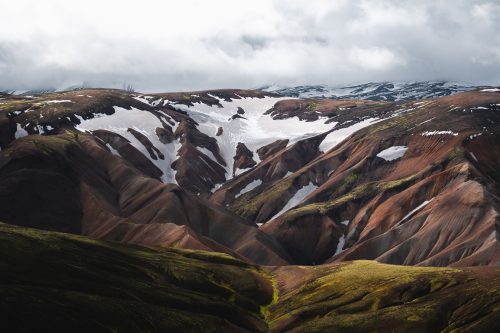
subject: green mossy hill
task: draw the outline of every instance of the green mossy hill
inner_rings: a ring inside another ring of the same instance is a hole
[[[302,283],[297,287],[280,290],[279,302],[270,308],[271,315],[268,319],[273,330],[277,332],[291,331],[296,332],[491,332],[500,331],[500,268],[480,268],[473,270],[464,270],[444,268],[396,266],[376,263],[371,261],[357,261],[348,263],[310,267],[279,268],[274,273],[277,277],[278,283],[282,285],[294,275],[303,278]]]
[[[265,273],[258,268],[223,254],[171,249],[157,249],[98,241],[83,237],[11,226],[0,223],[0,307],[2,327],[10,327],[12,332],[50,331],[65,332],[245,332],[268,331],[260,308],[273,301],[273,288]]]
[[[497,332],[500,328],[500,267],[463,269],[394,266],[365,261],[317,266],[284,266],[267,271],[223,254],[184,250],[151,248],[100,241],[84,237],[12,226],[0,223],[0,319],[9,332],[49,331],[54,332],[266,332],[427,332]]]

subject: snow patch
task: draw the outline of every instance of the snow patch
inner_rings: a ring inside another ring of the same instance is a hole
[[[213,193],[219,189],[224,183],[217,183],[219,184],[215,184],[214,188],[211,189],[211,193]]]
[[[248,184],[236,195],[235,194],[235,198],[237,198],[242,195],[246,193],[251,191],[256,188],[262,184],[262,180],[258,179],[257,179]]]
[[[482,89],[481,92],[500,92],[500,88],[490,88],[488,89]]]
[[[469,140],[470,138],[471,140],[482,135],[483,133],[481,132],[479,133],[477,133],[469,136]]]
[[[212,96],[218,99],[221,106],[217,105],[210,106],[203,103],[194,103],[193,107],[180,104],[170,104],[176,108],[186,112],[199,124],[198,130],[216,139],[220,149],[221,156],[227,164],[226,171],[229,180],[232,176],[232,163],[238,142],[244,142],[248,149],[253,152],[257,163],[261,162],[255,150],[279,139],[290,139],[288,146],[300,140],[320,134],[332,129],[337,123],[325,124],[325,119],[321,119],[311,122],[302,121],[295,117],[285,119],[275,120],[269,115],[264,115],[265,112],[273,107],[275,103],[286,98],[267,97],[263,98],[245,98],[228,101]],[[245,110],[245,119],[238,118],[233,120],[230,119],[239,106]],[[221,136],[213,136],[220,126],[225,130]]]
[[[196,149],[211,159],[215,162],[218,163],[217,160],[214,155],[211,151],[203,147],[200,147],[196,146]]]
[[[387,161],[392,161],[400,158],[403,157],[408,148],[405,146],[393,146],[391,147],[386,149],[378,153],[376,156],[381,158]]]
[[[176,183],[175,176],[176,171],[171,168],[171,164],[177,159],[177,152],[182,144],[177,139],[167,145],[160,142],[156,132],[156,127],[162,127],[162,123],[155,115],[150,112],[137,109],[132,107],[130,110],[115,106],[114,108],[115,112],[110,115],[103,114],[100,116],[92,118],[86,120],[79,116],[81,123],[75,127],[81,131],[92,131],[100,129],[104,129],[118,134],[126,138],[136,148],[163,172],[162,181],[165,183]],[[128,130],[128,128],[133,128],[139,131],[146,136],[157,149],[165,156],[164,160],[158,159],[156,160],[152,159],[148,151]]]
[[[152,96],[134,96],[133,99],[134,99],[141,102],[145,104],[152,105],[149,101],[148,99],[152,98]]]
[[[320,151],[326,152],[330,150],[346,138],[357,131],[363,128],[373,124],[381,120],[377,118],[369,118],[348,127],[333,131],[326,136],[322,142],[319,147]]]
[[[411,211],[400,220],[396,225],[399,225],[414,214],[415,213],[420,210],[432,201],[435,199],[433,198],[429,199],[431,200],[427,200],[425,201],[421,204]]]
[[[249,168],[245,168],[243,169],[237,168],[235,171],[235,176],[238,176],[251,169],[250,166]]]
[[[433,118],[427,120],[420,123],[416,125],[417,127],[422,125],[426,123],[431,121],[437,117],[433,117]]]
[[[339,239],[337,246],[336,251],[334,255],[334,256],[342,252],[344,250],[342,250],[345,244],[345,235],[342,235]]]
[[[44,101],[43,103],[48,104],[65,103],[74,103],[73,101],[69,100],[52,100],[48,101]]]
[[[29,135],[29,133],[23,128],[22,128],[21,124],[17,123],[17,129],[15,133],[15,139],[18,139]]]
[[[106,143],[106,145],[113,155],[115,155],[121,157],[120,153],[108,143]]]
[[[427,131],[421,134],[423,136],[443,135],[447,135],[458,136],[458,133],[453,132],[449,130],[445,131]]]
[[[290,209],[294,207],[303,201],[305,197],[306,197],[318,188],[318,186],[314,185],[312,182],[298,190],[294,195],[280,211],[269,220],[272,220],[279,216]]]

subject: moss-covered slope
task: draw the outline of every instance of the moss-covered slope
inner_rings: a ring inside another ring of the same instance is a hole
[[[0,223],[0,316],[3,328],[9,327],[11,332],[49,331],[126,332],[252,332],[268,331],[261,313],[261,306],[271,302],[273,295],[272,286],[260,269],[223,254],[177,250],[153,249],[93,240],[83,237],[16,227]]]
[[[487,267],[470,269],[458,269],[427,267],[411,267],[382,264],[371,261],[355,261],[348,263],[310,267],[300,266],[280,267],[274,271],[279,288],[279,298],[277,303],[271,307],[269,320],[272,330],[278,332],[424,332],[498,332],[500,328],[500,268]]]
[[[151,248],[100,241],[84,237],[0,224],[0,317],[2,328],[8,328],[8,332],[222,332],[431,332],[497,332],[500,324],[500,267],[486,267],[468,269],[394,266],[365,261],[315,266],[287,266],[262,268],[242,262],[227,255],[197,251]]]

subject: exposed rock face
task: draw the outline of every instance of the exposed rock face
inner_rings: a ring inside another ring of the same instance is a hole
[[[257,164],[253,159],[253,154],[245,145],[245,144],[240,142],[237,146],[236,153],[234,157],[233,170],[233,178],[237,169],[242,169],[240,170],[247,169],[253,167]]]
[[[223,127],[218,127],[216,134],[216,136],[221,136],[223,133]]]
[[[233,114],[229,120],[242,119],[247,119],[239,114],[234,114],[234,116]]]
[[[165,144],[171,143],[175,138],[173,131],[172,133],[172,129],[169,125],[165,128],[161,127],[157,127],[155,131],[160,141],[161,142]]]
[[[219,148],[215,139],[199,131],[192,122],[187,121],[183,121],[177,128],[175,135],[181,141],[181,147],[176,154],[180,157],[172,164],[172,168],[176,170],[176,180],[180,186],[194,193],[208,193],[217,183],[223,183],[226,179],[225,175],[226,171],[224,167],[226,164],[219,152]]]
[[[220,99],[227,101],[244,98],[262,98],[268,96],[280,96],[270,92],[266,92],[254,90],[225,89],[221,90],[214,90],[206,91],[188,92],[153,94],[150,99],[152,103],[159,102],[164,99],[183,105],[192,106],[196,103],[200,103],[211,106],[220,106]]]
[[[163,160],[165,157],[151,142],[145,135],[136,130],[132,128],[128,128],[127,132],[129,132],[146,148],[152,159],[156,160],[161,159]]]
[[[104,130],[97,130],[92,132],[92,134],[99,138],[106,144],[107,144],[119,154],[123,158],[130,163],[137,169],[144,173],[146,175],[153,178],[160,179],[163,172],[157,167],[137,149],[133,146],[130,143],[127,139],[116,133]]]
[[[340,100],[328,100],[322,99],[314,100],[297,100],[283,100],[276,103],[273,108],[266,112],[271,115],[273,119],[284,119],[292,117],[297,117],[301,120],[310,121],[314,121],[319,119],[319,117],[324,117],[331,118],[336,116],[340,113],[346,113],[346,111],[352,112],[351,111],[358,108],[364,111],[368,108],[379,108],[383,106],[387,107],[389,103],[366,101]]]
[[[288,144],[289,142],[288,138],[283,140],[277,140],[274,142],[270,144],[266,145],[262,147],[257,150],[258,155],[261,160],[264,160],[269,157],[274,155],[285,148]]]

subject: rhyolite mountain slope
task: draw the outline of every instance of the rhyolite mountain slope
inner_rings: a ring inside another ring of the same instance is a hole
[[[470,92],[425,102],[410,103],[403,114],[361,130],[284,179],[270,185],[262,193],[251,193],[230,205],[243,216],[254,216],[267,224],[260,228],[279,241],[296,263],[308,264],[355,259],[373,259],[389,263],[411,265],[495,265],[499,260],[498,239],[499,175],[500,112],[499,93]],[[294,207],[286,207],[289,201],[294,201]],[[285,206],[285,211],[275,212]]]
[[[266,332],[360,332],[386,331],[397,332],[496,332],[500,327],[500,267],[488,267],[460,269],[394,266],[365,261],[311,267],[299,266],[258,267],[223,254],[125,245],[66,234],[19,227],[0,223],[0,316],[2,327],[10,332],[52,331],[57,332]]]
[[[121,242],[180,247],[223,252],[261,264],[315,264],[356,259],[372,259],[393,264],[446,266],[495,265],[499,260],[498,241],[500,92],[491,87],[442,98],[397,103],[363,100],[291,99],[265,92],[246,90],[223,90],[145,95],[110,89],[87,89],[27,97],[4,95],[0,107],[0,219],[8,223],[79,234]]]

